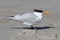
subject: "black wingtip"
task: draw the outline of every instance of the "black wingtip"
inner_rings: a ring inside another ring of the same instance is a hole
[[[15,17],[13,16],[7,16],[10,17]]]

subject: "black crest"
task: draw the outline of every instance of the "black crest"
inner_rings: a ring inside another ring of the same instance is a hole
[[[43,12],[43,10],[40,10],[34,9],[34,12]]]

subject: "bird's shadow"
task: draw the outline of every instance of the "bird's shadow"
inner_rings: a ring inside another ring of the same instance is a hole
[[[12,29],[24,29],[35,30],[33,29],[40,30],[52,28],[54,28],[56,27],[44,26],[42,27],[33,27],[35,28],[27,27],[12,27]]]

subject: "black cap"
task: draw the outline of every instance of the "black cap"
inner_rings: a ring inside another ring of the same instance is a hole
[[[42,14],[43,10],[40,10],[34,9],[34,12],[41,12]]]

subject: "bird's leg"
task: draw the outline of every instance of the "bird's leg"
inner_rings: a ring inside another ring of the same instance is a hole
[[[35,29],[34,28],[31,24],[31,29]]]

